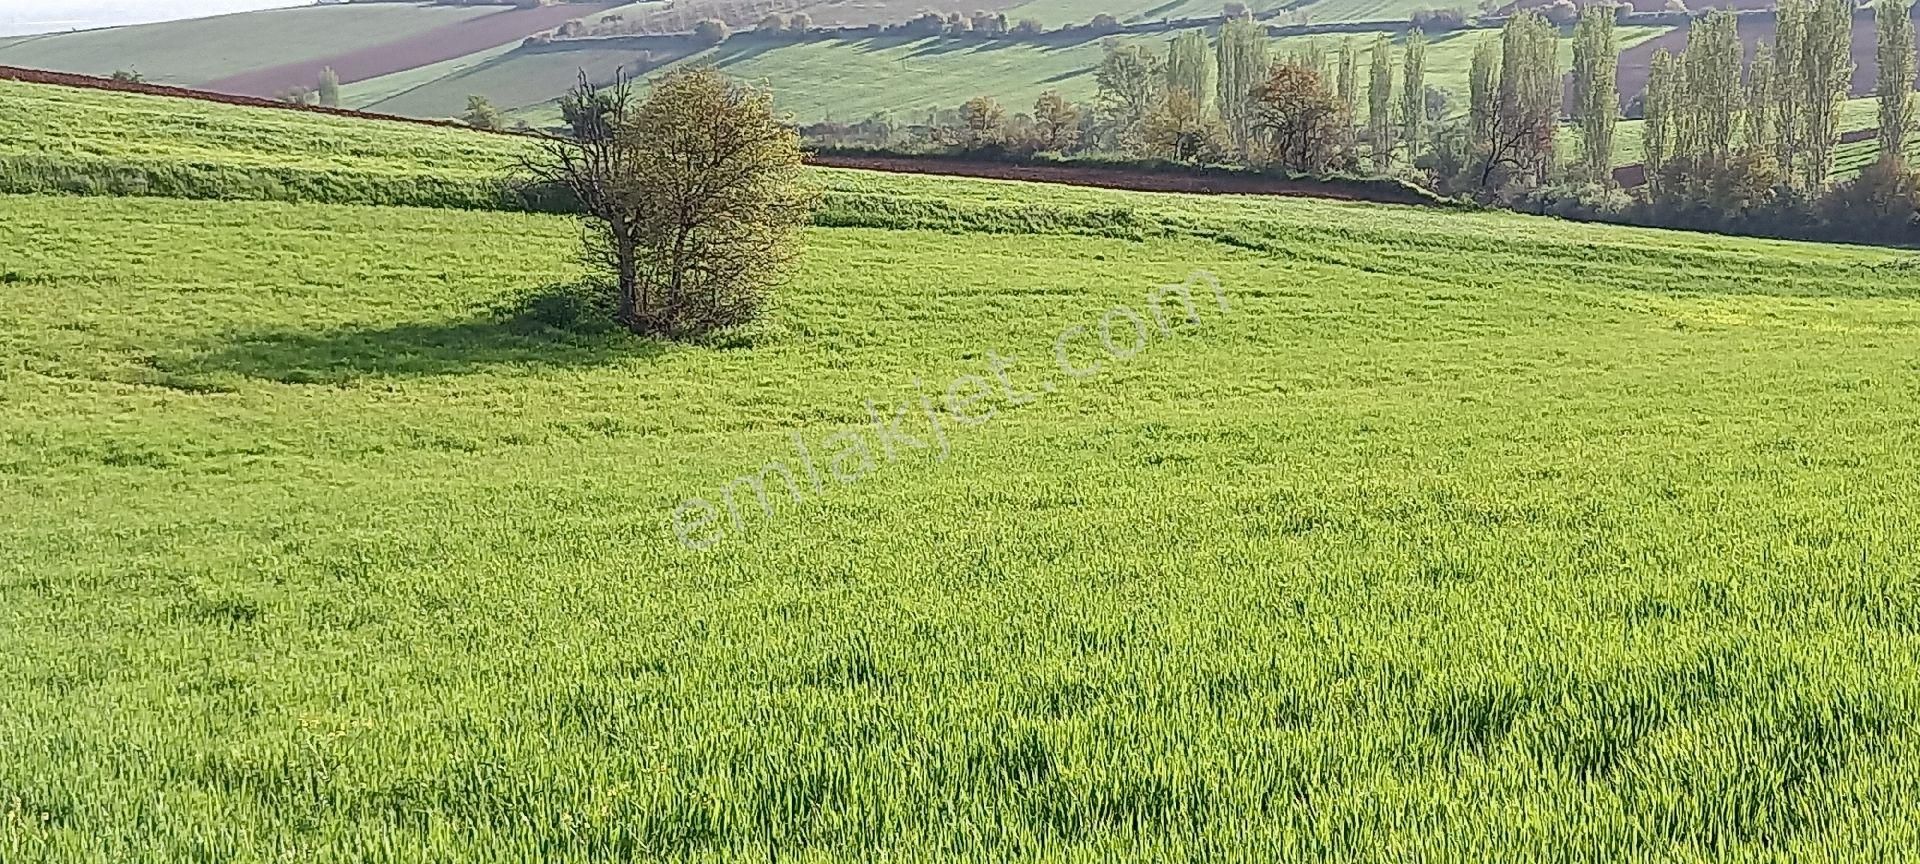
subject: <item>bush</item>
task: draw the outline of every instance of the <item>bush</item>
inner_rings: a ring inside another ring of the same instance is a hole
[[[1828,191],[1819,204],[1820,215],[1833,238],[1854,241],[1909,244],[1920,242],[1920,177],[1903,164],[1875,161],[1854,178],[1839,184]]]
[[[1532,190],[1514,206],[1520,211],[1586,221],[1624,221],[1636,205],[1633,197],[1618,188],[1595,183],[1572,185],[1547,185]]]
[[[460,118],[463,123],[477,129],[498,131],[506,128],[504,118],[485,96],[477,95],[469,95],[467,111]]]
[[[900,29],[903,34],[911,36],[939,36],[944,31],[945,23],[944,19],[936,13],[930,12],[924,12],[902,25]]]
[[[1410,18],[1410,22],[1414,28],[1430,33],[1436,33],[1461,29],[1467,25],[1462,13],[1454,9],[1442,8],[1415,11]]]
[[[730,35],[729,30],[725,22],[718,19],[709,18],[700,21],[694,26],[693,35],[699,43],[709,46],[717,45],[725,41]]]
[[[1123,27],[1114,15],[1106,13],[1100,13],[1092,18],[1087,27],[1094,32],[1104,34],[1119,32]]]
[[[1539,12],[1550,22],[1558,26],[1566,26],[1575,23],[1579,18],[1580,12],[1578,7],[1570,0],[1554,0],[1554,2],[1539,8]]]
[[[800,137],[775,114],[770,92],[740,85],[708,66],[672,72],[652,82],[651,91],[637,107],[624,80],[602,91],[581,75],[578,85],[561,101],[575,139],[544,142],[545,158],[529,167],[548,181],[569,187],[583,204],[587,259],[602,267],[615,287],[614,318],[636,333],[686,339],[754,320],[797,249],[797,231],[809,218],[813,195],[801,182]],[[728,181],[715,187],[715,176]]]

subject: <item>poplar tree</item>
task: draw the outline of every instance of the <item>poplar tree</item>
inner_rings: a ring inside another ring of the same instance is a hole
[[[1644,98],[1643,157],[1647,187],[1651,198],[1658,200],[1664,191],[1663,176],[1673,150],[1675,133],[1674,124],[1678,86],[1679,61],[1662,48],[1651,57],[1649,78]]]
[[[1751,156],[1775,157],[1775,136],[1777,132],[1774,113],[1775,92],[1774,53],[1771,45],[1762,41],[1756,47],[1755,55],[1748,73],[1746,87],[1747,115],[1744,127],[1744,149]]]
[[[1580,138],[1580,167],[1592,181],[1610,183],[1614,136],[1619,112],[1616,72],[1618,51],[1615,33],[1615,15],[1609,7],[1591,6],[1582,14],[1574,34],[1572,104],[1570,112],[1577,124]]]
[[[1147,116],[1155,103],[1162,74],[1160,58],[1138,45],[1109,46],[1095,75],[1096,85],[1094,103],[1101,130],[1114,148],[1123,152],[1138,152],[1145,146],[1144,129]]]
[[[1204,34],[1198,30],[1189,30],[1179,34],[1170,42],[1165,67],[1168,90],[1180,92],[1190,99],[1195,106],[1205,109],[1214,99],[1214,91],[1212,62]]]
[[[1346,149],[1352,150],[1355,120],[1357,113],[1357,59],[1352,37],[1348,37],[1341,40],[1338,53],[1336,84],[1336,98],[1344,114],[1341,120],[1341,139]]]
[[[340,83],[337,75],[331,67],[325,67],[322,71],[319,80],[317,91],[317,100],[319,105],[330,107],[340,107]]]
[[[1514,16],[1503,26],[1496,128],[1499,150],[1504,150],[1515,168],[1538,179],[1543,179],[1552,162],[1562,85],[1557,68],[1557,30],[1538,13],[1524,10]]]
[[[1425,116],[1425,55],[1426,41],[1423,31],[1415,27],[1407,34],[1403,62],[1402,91],[1400,95],[1401,133],[1407,144],[1409,160],[1417,159],[1424,136]]]
[[[1500,54],[1499,41],[1492,37],[1485,37],[1475,46],[1469,73],[1469,116],[1468,131],[1474,146],[1479,147],[1493,138],[1497,106]]]
[[[1219,113],[1237,150],[1245,154],[1252,140],[1255,111],[1255,92],[1267,82],[1269,64],[1267,35],[1263,26],[1245,18],[1234,18],[1224,23],[1217,44],[1217,103]]]
[[[1376,37],[1371,50],[1368,127],[1368,141],[1375,169],[1383,172],[1390,168],[1394,143],[1394,123],[1392,115],[1392,88],[1391,43],[1389,36],[1383,33]]]
[[[1851,61],[1850,47],[1853,0],[1814,0],[1807,22],[1805,47],[1802,62],[1807,137],[1805,147],[1804,170],[1808,190],[1818,191],[1825,185],[1831,173],[1834,152],[1839,136],[1839,114],[1846,95],[1854,67]]]
[[[1797,184],[1803,173],[1799,170],[1801,151],[1808,136],[1806,105],[1806,89],[1803,73],[1807,23],[1810,10],[1806,0],[1778,0],[1776,11],[1776,36],[1773,55],[1773,140],[1778,167],[1789,183]]]
[[[1879,0],[1876,6],[1878,80],[1876,92],[1879,100],[1879,159],[1882,165],[1896,171],[1904,165],[1905,140],[1912,126],[1915,71],[1915,32],[1906,0]]]
[[[1725,165],[1731,157],[1737,123],[1743,112],[1744,93],[1741,76],[1743,49],[1737,33],[1735,16],[1727,10],[1712,10],[1692,24],[1684,57],[1684,112],[1679,154],[1693,161],[1696,170]]]
[[[1498,42],[1484,41],[1476,48],[1469,73],[1469,133],[1472,152],[1479,165],[1478,186],[1487,193],[1506,183],[1496,183],[1496,172],[1507,170],[1506,179],[1524,177],[1536,182],[1544,178],[1552,163],[1562,85],[1556,62],[1557,32],[1539,13],[1523,10],[1513,15],[1503,27]]]

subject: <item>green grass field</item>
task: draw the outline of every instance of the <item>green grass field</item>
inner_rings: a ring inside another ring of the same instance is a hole
[[[295,111],[264,110],[200,101],[0,81],[0,123],[14,133],[0,140],[0,155],[44,154],[64,159],[101,158],[213,163],[235,167],[290,165],[338,172],[431,171],[444,176],[492,176],[514,160],[526,145],[521,139],[413,123],[363,121]]]
[[[382,103],[392,103],[392,108],[405,108],[407,94],[415,89],[436,84],[448,86],[470,74],[476,74],[520,46],[516,44],[507,44],[438,63],[421,66],[408,70],[344,85],[341,91],[342,107],[408,116],[408,112],[380,107]],[[450,112],[443,116],[454,117],[465,110],[464,101],[457,111]],[[430,117],[430,113],[416,112],[410,116]],[[500,86],[487,82],[493,90],[500,90]]]
[[[465,111],[469,95],[483,95],[501,110],[514,111],[531,106],[556,104],[559,96],[576,83],[582,68],[597,82],[611,81],[617,70],[640,68],[642,53],[626,49],[586,48],[553,52],[508,51],[484,58],[471,55],[449,63],[449,68],[427,67],[357,83],[343,91],[343,99],[365,110],[405,116],[438,118],[458,116]],[[555,107],[550,113],[557,122],[558,112]]]
[[[1583,225],[1520,216],[1294,200],[1161,195],[821,170],[836,212],[808,232],[798,269],[762,325],[702,347],[550,330],[494,311],[543,286],[577,279],[577,226],[561,217],[435,209],[144,198],[0,197],[0,693],[0,857],[10,860],[1885,860],[1920,846],[1910,809],[1920,790],[1920,541],[1920,282],[1914,253]],[[208,107],[238,152],[275,137],[322,165],[328,145],[403,173],[460,161],[502,139],[315,120]],[[681,544],[671,515],[697,498],[718,508],[699,552]],[[799,502],[772,472],[768,514],[740,481],[773,460],[796,472]],[[1160,285],[1199,287],[1191,324]],[[916,446],[872,427],[899,407]],[[128,107],[128,140],[154,119]]]
[[[135,26],[47,35],[0,47],[0,64],[104,76],[118,70],[137,70],[156,83],[190,86],[261,68],[325,57],[400,39],[460,21],[500,11],[496,6],[461,7],[403,3],[357,3],[341,5],[296,7]]]
[[[104,191],[104,185],[120,191],[202,197],[485,206],[499,195],[501,173],[517,164],[527,145],[523,139],[411,123],[358,121],[311,113],[251,109],[215,103],[0,81],[0,125],[13,133],[0,139],[0,191]]]

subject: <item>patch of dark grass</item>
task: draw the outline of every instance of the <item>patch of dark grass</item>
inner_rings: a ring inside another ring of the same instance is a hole
[[[510,297],[489,309],[491,315],[509,329],[522,333],[535,333],[546,331],[592,336],[604,335],[622,329],[615,316],[617,306],[613,286],[601,282],[585,281],[577,283],[556,283]]]
[[[237,334],[225,345],[167,370],[181,376],[227,373],[292,384],[343,384],[366,378],[459,375],[499,366],[538,368],[600,365],[625,359],[653,357],[664,349],[661,343],[633,335],[614,322],[602,291],[590,285],[555,285],[513,296],[469,318],[378,327],[346,327],[316,332],[275,331]]]

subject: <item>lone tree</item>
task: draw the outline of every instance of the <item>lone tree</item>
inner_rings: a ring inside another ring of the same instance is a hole
[[[1216,158],[1225,148],[1227,136],[1224,127],[1207,112],[1196,97],[1184,89],[1174,89],[1166,93],[1156,104],[1146,120],[1145,141],[1156,155],[1180,162]]]
[[[1006,142],[1005,111],[993,97],[977,96],[966,101],[959,109],[960,125],[953,133],[954,143],[963,149],[972,150],[1002,144]]]
[[[337,75],[331,67],[324,67],[321,73],[316,91],[319,104],[326,107],[340,107],[340,82]]]
[[[799,136],[775,115],[770,92],[736,83],[710,67],[671,72],[656,80],[647,98],[635,105],[630,85],[621,75],[611,87],[598,91],[583,76],[561,105],[573,137],[548,139],[528,168],[540,179],[569,188],[582,204],[588,262],[613,275],[615,318],[634,332],[671,338],[696,336],[754,319],[796,250],[796,234],[809,220],[814,196],[800,181],[802,154]]]
[[[1052,89],[1037,97],[1033,114],[1035,129],[1034,144],[1040,151],[1063,152],[1071,150],[1078,144],[1080,135],[1081,110]]]
[[[1255,112],[1252,125],[1259,137],[1264,138],[1268,157],[1272,163],[1291,170],[1314,173],[1325,171],[1340,143],[1342,109],[1337,99],[1326,86],[1317,69],[1289,62],[1275,65],[1268,79],[1255,92]]]
[[[506,128],[505,120],[499,112],[484,95],[469,95],[467,109],[460,118],[463,123],[473,128],[498,131]]]

